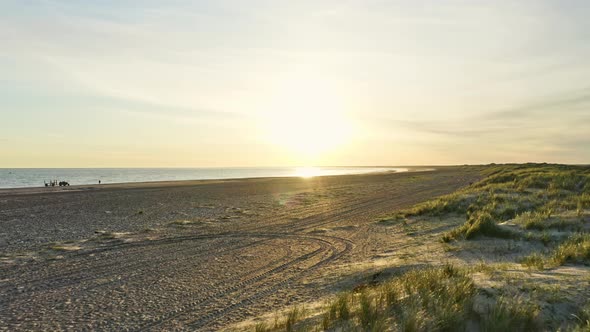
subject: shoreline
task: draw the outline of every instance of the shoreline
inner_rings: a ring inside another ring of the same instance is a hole
[[[308,177],[302,176],[280,176],[258,177],[207,179],[150,181],[94,184],[84,184],[61,187],[57,186],[53,187],[46,187],[42,186],[36,187],[26,187],[0,188],[0,196],[61,193],[90,191],[126,189],[161,188],[193,186],[244,181],[249,182],[279,180],[307,180],[348,177],[381,175],[388,174],[398,174],[436,171],[438,168],[418,166],[405,166],[403,171],[387,169],[382,171],[378,171],[362,173],[341,174],[312,176]]]

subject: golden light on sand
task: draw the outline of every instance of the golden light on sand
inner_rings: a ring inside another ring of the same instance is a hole
[[[265,112],[264,119],[268,141],[287,150],[302,163],[316,163],[321,160],[321,156],[345,145],[352,137],[353,127],[352,122],[347,115],[346,108],[339,95],[324,86],[296,80],[274,95],[272,101]]]

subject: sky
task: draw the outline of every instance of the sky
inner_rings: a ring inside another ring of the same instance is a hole
[[[145,0],[63,1],[1,0],[0,11],[0,167],[180,167],[362,165],[425,165],[530,162],[590,163],[590,3],[586,1],[476,1],[272,0],[159,1]]]

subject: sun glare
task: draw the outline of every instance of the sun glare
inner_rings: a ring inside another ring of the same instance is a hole
[[[304,178],[309,178],[321,175],[321,172],[319,168],[313,167],[298,167],[300,168],[296,168],[295,172],[296,176]]]
[[[338,95],[328,89],[300,82],[300,84],[291,83],[288,88],[274,95],[273,101],[266,111],[264,120],[269,140],[274,144],[286,149],[299,160],[306,163],[317,163],[323,154],[331,152],[343,146],[352,138],[352,123],[346,113],[346,109]]]

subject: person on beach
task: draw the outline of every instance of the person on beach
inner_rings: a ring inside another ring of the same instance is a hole
[[[101,184],[101,180],[98,181],[99,185]]]

